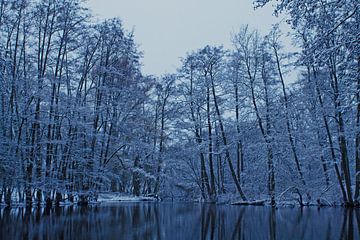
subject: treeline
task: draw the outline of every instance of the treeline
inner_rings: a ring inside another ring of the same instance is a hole
[[[215,200],[228,191],[232,192],[236,189],[243,202],[250,199],[268,199],[271,205],[275,205],[276,201],[295,199],[301,205],[312,203],[329,205],[340,203],[350,206],[359,205],[360,175],[360,36],[359,26],[360,18],[359,3],[353,0],[343,1],[296,1],[280,1],[276,3],[275,14],[286,12],[293,31],[292,38],[301,51],[293,54],[284,52],[281,42],[281,32],[276,24],[268,34],[261,36],[257,31],[245,26],[232,36],[233,50],[225,50],[220,47],[207,46],[189,54],[184,58],[179,72],[181,97],[180,102],[183,108],[181,121],[188,144],[186,145],[194,155],[187,154],[184,161],[192,175],[189,185],[195,181],[204,199]],[[288,72],[295,70],[300,73],[296,80],[291,85]],[[261,7],[272,1],[256,0],[255,7]]]
[[[294,33],[293,37],[301,51],[294,54],[286,53],[282,48],[280,27],[274,26],[268,34],[263,35],[245,26],[232,36],[233,50],[227,50],[220,46],[207,46],[189,53],[183,59],[178,72],[158,78],[141,74],[141,56],[132,33],[125,30],[117,18],[94,24],[90,13],[79,0],[51,1],[16,1],[2,0],[0,8],[0,92],[1,96],[0,137],[0,200],[8,204],[12,201],[24,202],[28,205],[45,202],[49,205],[66,200],[86,202],[96,197],[98,192],[111,191],[137,195],[159,195],[163,197],[200,198],[206,201],[218,201],[231,197],[246,200],[267,199],[273,206],[277,202],[296,199],[301,205],[316,201],[320,204],[342,203],[353,206],[359,201],[360,173],[360,90],[359,5],[356,0],[340,1],[313,1],[307,4],[300,0],[279,2],[275,12],[287,11]],[[290,84],[290,72],[296,70],[300,75]],[[269,1],[259,0],[255,2],[260,8]]]
[[[140,54],[134,41],[133,33],[125,31],[119,19],[111,19],[95,24],[88,10],[84,8],[81,0],[68,0],[14,1],[2,0],[0,8],[1,47],[0,52],[1,63],[0,98],[1,113],[0,122],[0,156],[1,198],[9,205],[11,199],[28,204],[45,202],[50,205],[55,201],[57,204],[65,198],[71,201],[76,197],[81,201],[87,201],[91,197],[95,198],[98,191],[110,190],[140,194],[140,176],[144,168],[152,174],[146,181],[146,191],[152,191],[157,180],[153,178],[158,168],[153,165],[154,149],[158,144],[153,144],[153,139],[158,139],[160,135],[154,130],[153,108],[159,105],[148,97],[155,88],[155,79],[143,76],[140,71]]]

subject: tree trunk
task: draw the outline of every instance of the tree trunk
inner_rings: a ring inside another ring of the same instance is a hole
[[[275,207],[275,172],[272,147],[271,134],[271,129],[270,108],[270,101],[268,93],[268,87],[267,76],[265,76],[265,62],[263,62],[262,71],[262,76],[264,87],[265,92],[266,114],[266,131],[264,137],[266,143],[268,159],[268,168],[269,172],[268,181],[269,186],[268,187],[271,199],[271,205]]]
[[[341,192],[343,197],[343,201],[347,203],[347,197],[341,176],[340,170],[337,163],[332,136],[330,129],[330,127],[324,109],[324,104],[321,93],[320,88],[317,81],[317,76],[316,71],[313,67],[313,71],[316,91],[317,96],[320,106],[322,114],[322,118],[324,123],[327,136],[329,144],[330,149],[331,157],[333,161],[335,170],[335,174],[336,174]]]
[[[208,156],[210,171],[210,182],[211,186],[209,194],[213,201],[213,198],[216,198],[216,194],[215,177],[213,162],[213,149],[212,130],[211,118],[210,107],[210,90],[208,85],[207,87],[207,115],[208,135]]]
[[[237,140],[237,152],[236,150],[237,156],[237,174],[238,180],[241,184],[241,172],[245,171],[244,170],[243,149],[243,142],[242,144],[240,133],[241,135],[240,127],[240,123],[239,114],[240,116],[239,109],[239,100],[238,85],[237,80],[236,78],[235,89],[235,110],[236,120]]]
[[[189,93],[190,97],[190,105],[191,119],[194,125],[194,130],[196,141],[199,147],[202,143],[201,128],[199,125],[198,120],[195,115],[195,105],[193,99],[193,69],[191,69],[190,76],[190,89]],[[207,189],[207,192],[210,192],[210,186],[208,176],[206,171],[204,154],[200,148],[200,154],[199,152],[200,158],[200,175],[201,187],[201,191],[203,198],[206,198],[205,189]],[[199,116],[199,109],[197,109],[198,114]]]
[[[355,168],[356,172],[355,177],[356,175],[355,192],[355,197],[354,195],[355,200],[359,202],[360,190],[360,56],[357,61],[358,62],[357,73],[357,89],[356,96],[357,104],[356,123],[356,127],[355,148],[356,166]]]
[[[305,187],[306,183],[301,168],[300,163],[296,149],[295,143],[290,123],[288,101],[285,84],[281,68],[280,61],[278,54],[277,48],[273,45],[277,67],[278,72],[281,82],[283,95],[284,99],[285,111],[286,122],[288,137],[293,155],[294,160],[296,165],[297,171],[300,177],[301,182]]]
[[[338,127],[338,137],[339,147],[341,155],[341,164],[345,180],[345,184],[347,196],[347,200],[346,204],[353,205],[353,200],[351,188],[351,179],[349,165],[347,145],[345,134],[345,125],[342,114],[340,98],[338,82],[336,70],[335,61],[333,58],[330,58],[330,73],[332,81],[332,85],[334,92],[335,115],[337,119]]]
[[[227,142],[227,138],[226,135],[221,116],[220,110],[218,105],[214,82],[212,74],[210,77],[211,79],[211,83],[213,99],[217,116],[218,118],[219,123],[220,131],[225,148],[225,156],[227,160],[230,169],[231,175],[242,200],[246,201],[247,199],[243,191],[236,175],[236,173],[232,163],[231,156],[229,150],[229,146]]]
[[[133,177],[132,181],[133,189],[133,195],[138,196],[140,195],[141,185],[141,181],[140,176],[138,172],[138,168],[140,163],[138,162],[140,161],[139,156],[136,156],[134,162]]]
[[[160,186],[161,174],[162,168],[161,170],[162,164],[162,156],[164,148],[164,143],[165,119],[165,108],[166,100],[164,100],[163,104],[162,102],[161,113],[161,119],[160,134],[159,151],[159,155],[157,165],[157,172],[155,185],[154,192],[156,194],[158,194]]]

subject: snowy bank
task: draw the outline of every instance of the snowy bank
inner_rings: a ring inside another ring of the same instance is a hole
[[[97,202],[101,203],[106,202],[134,202],[153,201],[159,201],[159,198],[155,196],[135,196],[125,195],[117,193],[100,193],[102,194],[98,194]]]

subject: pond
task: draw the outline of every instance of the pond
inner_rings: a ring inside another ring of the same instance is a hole
[[[225,205],[219,205],[192,203],[140,202],[138,203],[117,203],[83,207],[71,206],[56,208],[34,208],[30,209],[20,208],[4,208],[0,210],[0,239],[127,239],[187,239],[305,239],[360,239],[360,210],[347,210],[343,208],[283,208],[273,209],[269,207],[249,207]]]

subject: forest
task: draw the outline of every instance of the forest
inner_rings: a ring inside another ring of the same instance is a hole
[[[99,193],[112,192],[137,196],[154,196],[164,199],[193,200],[205,202],[250,201],[264,201],[273,206],[283,202],[292,201],[302,206],[311,204],[357,206],[360,201],[360,3],[356,0],[254,0],[254,8],[260,8],[268,4],[274,4],[274,14],[287,14],[287,22],[292,28],[292,40],[299,51],[287,52],[281,39],[285,34],[277,24],[266,35],[244,24],[237,32],[230,34],[233,49],[208,45],[198,49],[189,49],[176,72],[159,76],[142,74],[141,68],[142,54],[135,39],[136,32],[126,30],[119,18],[96,21],[82,0],[0,0],[0,204],[58,205],[63,201],[85,203],[96,200]]]

